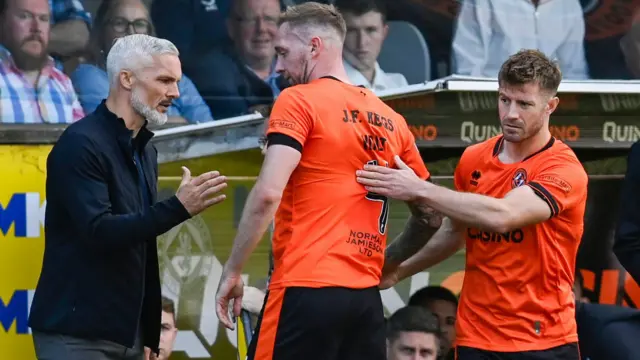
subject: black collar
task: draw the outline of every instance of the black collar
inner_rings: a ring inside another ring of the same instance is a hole
[[[341,83],[345,83],[339,79],[333,76],[327,75],[329,76],[323,76],[319,78],[322,79],[329,79],[337,81]],[[365,86],[361,85],[353,85],[360,88],[366,88]]]
[[[106,100],[103,100],[96,110],[96,112],[106,119],[109,124],[108,126],[116,132],[119,144],[123,147],[123,150],[132,150],[134,146],[141,151],[142,151],[154,135],[147,127],[148,122],[146,122],[140,130],[135,138],[133,138],[133,130],[128,129],[123,119],[119,117],[108,109],[106,105]]]
[[[552,136],[548,142],[539,150],[528,156],[522,160],[523,162],[549,149],[553,146],[555,142],[555,138]],[[494,146],[492,153],[493,157],[495,157],[499,155],[502,150],[504,143],[504,137],[502,134]]]

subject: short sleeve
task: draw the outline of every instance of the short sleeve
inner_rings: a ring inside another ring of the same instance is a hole
[[[303,147],[307,139],[313,128],[314,122],[314,118],[311,114],[311,106],[300,91],[296,89],[290,88],[283,91],[276,100],[270,115],[268,124],[267,135],[278,134],[286,135],[297,141]]]
[[[543,168],[529,181],[528,186],[533,189],[536,195],[546,202],[550,208],[552,217],[556,216],[586,201],[588,177],[584,169],[577,159],[564,156],[559,156],[550,161],[547,159]]]
[[[466,190],[464,178],[465,171],[464,173],[463,166],[464,162],[467,151],[465,150],[459,160],[454,172],[454,187],[456,191],[460,191],[462,192],[466,191]]]
[[[419,177],[424,180],[428,180],[430,178],[430,174],[420,154],[416,143],[414,142],[409,144],[408,145],[402,155],[401,158],[416,174]],[[413,139],[413,136],[410,138]]]
[[[399,154],[401,159],[415,172],[417,176],[423,180],[429,180],[430,176],[431,176],[421,156],[414,137],[404,119],[401,120],[405,123],[403,127],[404,131],[401,138],[403,150],[401,154]]]

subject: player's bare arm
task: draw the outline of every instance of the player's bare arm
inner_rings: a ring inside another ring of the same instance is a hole
[[[445,260],[454,254],[464,246],[463,227],[459,224],[446,217],[442,220],[442,224],[438,229],[418,251],[398,266],[394,270],[384,274],[380,287],[385,289],[395,285],[398,282],[419,272],[429,268]]]
[[[243,290],[243,283],[240,276],[244,265],[266,231],[276,211],[285,187],[293,171],[299,163],[301,156],[300,151],[285,145],[270,145],[267,150],[262,168],[255,185],[249,195],[244,209],[233,245],[230,256],[224,267],[216,298],[216,310],[218,317],[227,328],[233,329],[234,325],[229,317],[229,301],[234,300],[233,312],[236,317],[240,315]]]
[[[523,226],[539,223],[550,218],[552,214],[551,209],[547,203],[538,196],[530,186],[522,186],[514,189],[503,198],[499,199],[477,194],[459,192],[421,180],[415,174],[400,158],[395,158],[398,169],[394,169],[372,165],[366,165],[364,169],[357,172],[357,181],[365,186],[367,190],[399,200],[416,202],[429,206],[456,221],[493,232],[507,232]]]
[[[392,271],[398,265],[413,255],[425,245],[432,237],[440,227],[442,223],[442,215],[430,207],[422,205],[418,203],[408,203],[411,214],[401,234],[396,237],[392,243],[387,246],[385,254],[385,267],[384,272]]]

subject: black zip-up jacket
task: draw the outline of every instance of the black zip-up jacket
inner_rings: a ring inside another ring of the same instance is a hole
[[[631,148],[628,157],[626,174],[621,192],[621,200],[619,217],[615,234],[615,240],[613,249],[618,259],[622,265],[635,281],[640,283],[640,142],[635,142]]]
[[[31,307],[29,325],[33,330],[90,339],[108,340],[132,348],[140,326],[144,345],[157,352],[160,334],[161,314],[161,294],[156,237],[191,217],[175,195],[156,203],[158,170],[156,149],[149,142],[154,133],[143,127],[135,138],[122,119],[110,112],[104,102],[93,113],[71,125],[65,130],[49,154],[47,162],[45,229],[45,245],[43,265]],[[134,156],[135,150],[139,151],[146,187],[137,181],[139,177]],[[144,204],[145,197],[154,205]],[[141,192],[146,188],[148,192],[147,197]]]

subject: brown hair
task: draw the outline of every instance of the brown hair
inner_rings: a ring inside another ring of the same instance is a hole
[[[112,18],[115,10],[122,6],[127,4],[127,0],[106,0],[101,2],[96,12],[93,22],[88,43],[86,47],[84,56],[88,62],[103,68],[105,68],[107,53],[103,50],[104,36],[109,22]],[[150,26],[148,35],[156,36],[154,27],[149,15],[148,10],[144,1],[139,0],[146,10]]]
[[[324,26],[329,27],[337,32],[342,40],[346,34],[346,24],[344,18],[334,5],[328,5],[315,2],[306,2],[299,5],[288,7],[280,16],[278,26],[288,22],[292,27],[314,25]]]
[[[507,85],[518,86],[526,84],[538,84],[541,90],[551,93],[555,95],[562,79],[562,73],[557,63],[551,60],[539,50],[521,50],[508,58],[502,66],[499,73],[498,78],[500,86]]]
[[[162,311],[163,311],[172,315],[174,319],[174,324],[176,320],[175,313],[175,304],[172,300],[167,297],[163,295],[161,299],[162,299]]]

